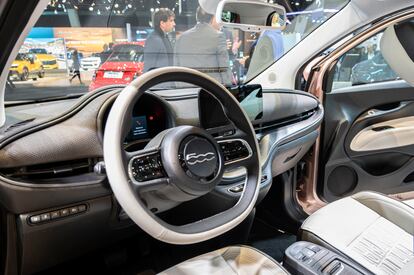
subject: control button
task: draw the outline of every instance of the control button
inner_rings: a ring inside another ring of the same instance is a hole
[[[318,246],[314,245],[309,245],[311,246],[306,247],[316,253],[320,251],[322,249]]]
[[[315,252],[307,248],[304,248],[302,251],[302,253],[306,256],[310,258],[314,256],[315,254]]]
[[[244,188],[244,184],[239,184],[241,185],[234,186],[229,189],[229,191],[233,193],[237,193],[242,192]]]
[[[231,141],[223,142],[220,143],[220,147],[223,153],[225,161],[229,162],[231,161],[235,161],[249,157],[250,153],[249,150],[244,143],[240,140],[235,140]]]
[[[327,251],[329,250],[322,250],[317,253],[316,254],[314,257],[316,260],[319,260],[326,256],[329,252]]]
[[[41,220],[40,215],[38,215],[30,217],[30,222],[36,224],[34,223],[39,223]]]
[[[305,255],[301,252],[300,252],[295,255],[294,256],[297,260],[301,260],[304,256]]]
[[[61,216],[68,216],[70,214],[69,209],[64,209],[60,210],[60,212]]]
[[[310,258],[309,260],[304,263],[311,267],[315,264],[316,260],[314,258]]]
[[[154,155],[145,156],[137,158],[132,161],[131,168],[131,173],[134,179],[139,182],[153,180],[155,179],[164,177],[165,173],[162,165],[161,158],[160,154],[152,154]]]
[[[54,220],[59,218],[64,217],[86,211],[87,207],[85,204],[81,204],[83,205],[74,206],[65,209],[57,210],[32,216],[29,218],[29,222],[33,224],[42,223],[46,221]]]
[[[311,258],[307,256],[303,256],[301,260],[303,262],[305,262],[309,260]]]
[[[318,270],[322,268],[323,264],[322,262],[318,261],[317,260],[313,267],[314,269],[318,271]]]
[[[76,207],[71,207],[70,210],[70,214],[74,214],[78,213],[78,207],[74,206]]]
[[[41,221],[45,221],[50,220],[50,213],[44,213],[40,215],[40,217]]]
[[[235,130],[227,130],[229,131],[224,131],[222,135],[223,136],[230,136],[234,134],[235,132]]]
[[[343,269],[343,267],[341,263],[337,263],[329,272],[328,274],[332,275],[336,273],[338,271],[342,269]]]
[[[344,268],[343,264],[339,261],[337,260],[332,261],[323,271],[326,274],[332,275],[337,274],[339,274]]]
[[[60,217],[60,212],[58,211],[54,211],[50,213],[51,219],[53,219],[51,220],[56,219]]]

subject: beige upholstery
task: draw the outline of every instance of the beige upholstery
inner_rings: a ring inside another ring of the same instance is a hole
[[[407,200],[403,201],[403,202],[413,208],[414,208],[414,199],[410,199],[412,200]]]
[[[401,270],[411,268],[406,266],[408,262],[414,259],[413,250],[414,220],[414,209],[403,203],[383,195],[372,192],[362,192],[352,196],[344,198],[329,204],[311,215],[302,225],[302,239],[317,242],[349,257],[375,274],[395,274]]]
[[[414,116],[408,116],[410,117],[405,117],[386,121],[379,123],[371,125],[361,130],[352,140],[350,147],[353,151],[368,151],[381,150],[400,147],[406,146],[414,144],[414,140],[412,139],[414,132]],[[379,131],[375,130],[376,128],[380,128],[383,127],[391,127],[385,130]]]
[[[191,275],[195,274],[200,275],[250,275],[276,275],[289,274],[279,263],[265,254],[253,248],[244,246],[232,246],[226,248],[220,249],[191,259],[181,263],[163,272],[159,273],[159,275]]]

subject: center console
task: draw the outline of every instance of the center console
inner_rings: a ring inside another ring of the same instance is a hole
[[[291,274],[322,275],[353,275],[372,274],[372,273],[343,257],[321,246],[308,242],[301,241],[293,244],[286,250],[283,265]]]

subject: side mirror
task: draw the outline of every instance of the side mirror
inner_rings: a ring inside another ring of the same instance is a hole
[[[238,28],[244,31],[257,32],[267,30],[283,29],[286,25],[286,11],[284,7],[280,5],[250,0],[223,0],[218,5],[216,12],[216,16],[217,22],[223,26],[226,26],[232,28]]]

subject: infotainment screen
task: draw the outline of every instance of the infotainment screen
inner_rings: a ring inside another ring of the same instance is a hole
[[[143,138],[147,138],[148,136],[147,120],[146,116],[135,116],[133,117],[132,118],[132,124],[130,132],[128,135],[127,139],[130,140],[135,140]]]
[[[263,94],[261,85],[243,85],[234,88],[228,89],[240,103],[241,106],[245,111],[252,122],[263,117]],[[209,93],[201,89],[199,96],[199,106],[200,120],[202,127],[207,129],[222,126],[229,124],[228,120],[219,101]]]
[[[250,120],[252,121],[260,119],[263,115],[263,96],[262,89],[261,85],[257,84],[250,85],[243,85],[229,89],[229,90],[236,98],[239,102],[241,106],[247,114]]]

